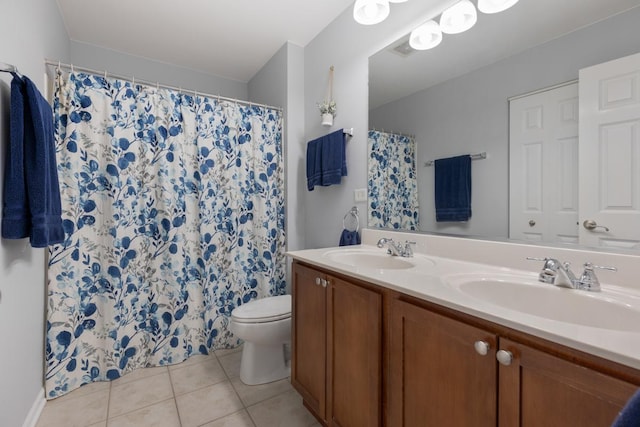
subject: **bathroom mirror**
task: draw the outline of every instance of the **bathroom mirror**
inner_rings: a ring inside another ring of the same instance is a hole
[[[636,0],[520,0],[515,6],[501,13],[486,15],[478,12],[477,24],[467,32],[453,35],[445,34],[440,45],[431,50],[414,51],[408,47],[408,34],[369,58],[369,128],[416,136],[415,158],[418,183],[419,231],[500,240],[509,239],[509,100],[532,92],[577,80],[581,69],[640,52],[640,40],[637,36],[637,29],[640,25],[640,1]],[[486,158],[472,161],[472,216],[468,222],[436,222],[434,202],[434,168],[424,163],[441,158],[486,152]]]

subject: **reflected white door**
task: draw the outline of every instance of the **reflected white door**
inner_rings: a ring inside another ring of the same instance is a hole
[[[580,160],[580,242],[585,245],[614,248],[640,248],[640,54],[636,54],[580,70]],[[590,230],[582,226],[585,220],[594,221],[597,225],[606,227],[610,230],[600,227]]]
[[[509,213],[510,221],[509,234],[512,239],[546,242],[578,243],[578,237],[578,83],[573,83],[519,98],[510,101],[510,206]]]

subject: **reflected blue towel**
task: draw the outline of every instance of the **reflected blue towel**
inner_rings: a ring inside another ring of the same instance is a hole
[[[612,425],[612,427],[635,427],[640,426],[640,389],[631,397],[622,410]]]
[[[62,227],[60,194],[55,155],[55,146],[52,109],[31,80],[14,74],[12,83],[10,128],[11,132],[5,167],[3,199],[2,238],[17,239],[29,237],[32,247],[43,247],[64,241],[64,232]]]
[[[306,166],[307,186],[309,191],[312,191],[316,185],[325,186],[336,184],[340,184],[342,176],[347,176],[346,155],[345,156],[346,144],[345,132],[341,129],[307,143],[307,162]]]
[[[344,229],[341,234],[339,245],[340,246],[358,245],[361,244],[361,240],[358,231],[352,231]]]
[[[435,160],[435,196],[436,222],[457,222],[468,221],[471,216],[471,157],[468,155],[464,155],[450,158]]]

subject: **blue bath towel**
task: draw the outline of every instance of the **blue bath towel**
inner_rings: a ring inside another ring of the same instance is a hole
[[[435,196],[436,222],[459,222],[468,221],[471,216],[471,157],[468,155],[464,155],[450,158],[435,160]]]
[[[307,186],[309,191],[312,191],[316,185],[325,186],[336,184],[340,184],[342,176],[347,176],[346,153],[346,140],[344,132],[340,129],[327,135],[308,142],[306,155],[307,159],[306,169],[307,173]]]
[[[640,426],[640,389],[631,397],[622,410],[612,425],[612,427],[635,427]]]
[[[352,231],[344,229],[341,234],[339,245],[340,246],[358,245],[362,243],[358,231]]]
[[[64,232],[62,227],[60,194],[55,155],[55,146],[52,109],[31,80],[26,77],[14,74],[12,82],[10,129],[11,132],[5,167],[3,199],[2,238],[17,239],[29,237],[32,247],[43,247],[64,241]]]

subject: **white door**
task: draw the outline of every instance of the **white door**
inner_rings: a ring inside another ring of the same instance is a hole
[[[615,248],[640,248],[640,53],[580,70],[579,76],[580,86],[580,175],[580,243],[592,246]],[[583,225],[585,220],[600,226],[589,230]]]
[[[509,211],[510,223],[509,232],[510,238],[540,242],[578,243],[578,83],[573,83],[510,100],[510,207]]]

